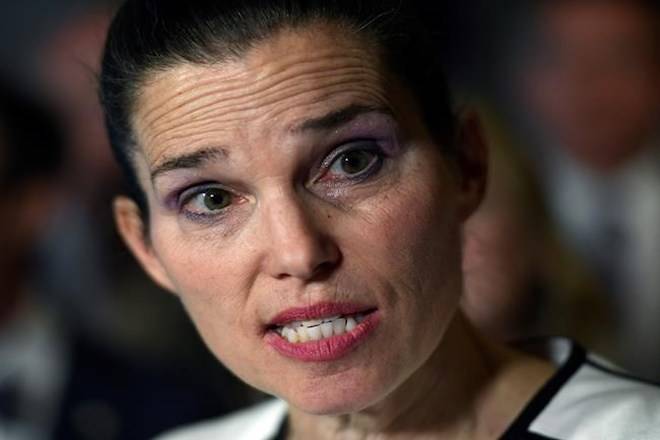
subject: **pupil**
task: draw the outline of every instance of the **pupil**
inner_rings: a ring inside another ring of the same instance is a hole
[[[354,174],[358,173],[366,168],[370,163],[370,156],[367,152],[363,151],[353,151],[345,154],[342,159],[341,164],[342,168],[346,173],[350,174]]]
[[[207,191],[204,195],[204,205],[210,210],[217,210],[221,209],[225,207],[229,204],[229,198],[226,192],[218,189],[212,189]]]

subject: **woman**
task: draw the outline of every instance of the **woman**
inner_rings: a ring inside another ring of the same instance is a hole
[[[178,296],[212,352],[244,382],[280,398],[227,419],[173,433],[171,438],[453,438],[529,438],[575,427],[561,405],[573,403],[579,379],[572,374],[587,369],[583,352],[575,348],[559,371],[551,362],[493,344],[474,331],[458,308],[461,292],[461,224],[478,205],[483,193],[485,150],[475,121],[469,118],[457,129],[434,54],[433,41],[409,6],[385,1],[150,1],[127,1],[116,18],[109,34],[102,74],[102,95],[113,146],[134,188],[133,198],[119,197],[114,206],[119,231],[143,267],[155,281]],[[642,416],[637,402],[618,421],[649,425],[651,417]],[[565,397],[547,418],[539,409],[564,384]],[[613,379],[630,397],[643,385]],[[606,397],[594,391],[589,408],[595,414]],[[647,399],[657,407],[657,391]]]

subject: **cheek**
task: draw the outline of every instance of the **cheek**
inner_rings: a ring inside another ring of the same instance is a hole
[[[429,198],[416,205],[415,209],[408,209],[398,232],[388,237],[393,253],[395,249],[403,250],[400,260],[402,264],[400,268],[401,277],[407,288],[407,293],[412,296],[409,313],[416,324],[410,327],[413,331],[413,340],[417,340],[422,347],[426,340],[429,347],[435,346],[452,317],[460,300],[461,284],[460,249],[460,230],[452,208],[446,203],[438,203],[438,199],[451,203],[447,193],[429,193]],[[418,203],[424,199],[417,198]]]
[[[378,199],[362,217],[363,224],[351,226],[361,237],[349,242],[347,249],[353,252],[345,259],[354,261],[353,273],[359,274],[361,282],[378,291],[383,314],[382,341],[388,341],[388,350],[380,350],[372,363],[386,362],[388,369],[374,369],[369,372],[372,376],[359,376],[361,383],[377,383],[379,392],[386,393],[396,388],[421,367],[437,348],[458,307],[461,289],[460,244],[460,228],[453,190],[441,180],[419,178],[415,184],[403,184]]]
[[[243,377],[252,374],[244,370],[251,368],[250,348],[257,330],[256,322],[245,318],[254,315],[249,313],[251,309],[250,301],[249,252],[237,252],[235,246],[225,246],[218,243],[218,239],[205,235],[192,237],[181,233],[176,226],[155,224],[152,235],[154,248],[179,297],[205,343],[214,354],[231,370]],[[236,366],[241,366],[238,372]]]
[[[427,340],[429,346],[436,343],[455,311],[460,298],[462,283],[460,259],[461,233],[453,186],[447,179],[441,178],[440,166],[418,169],[419,178],[402,184],[377,200],[365,218],[366,225],[361,225],[362,240],[356,240],[351,249],[360,256],[360,261],[368,261],[368,270],[362,272],[386,282],[389,286],[385,300],[388,309],[395,311],[397,319],[409,320],[417,324],[398,329],[400,336],[413,338],[421,344]]]
[[[458,257],[460,253],[460,230],[453,187],[448,180],[440,178],[439,165],[437,169],[423,167],[419,170],[420,178],[398,188],[378,202],[378,220],[374,222],[374,233],[378,238],[370,238],[370,242],[382,249],[372,253],[385,257],[391,273],[398,274],[413,284],[417,292],[438,292],[444,288],[445,281],[461,271]]]

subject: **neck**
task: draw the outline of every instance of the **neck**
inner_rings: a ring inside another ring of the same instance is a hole
[[[502,348],[487,343],[478,336],[459,313],[448,329],[442,341],[423,366],[384,400],[358,413],[335,416],[313,416],[292,408],[290,417],[292,438],[330,438],[363,439],[374,437],[381,439],[445,438],[460,439],[497,438],[513,420],[529,399],[551,373],[551,368],[538,361],[532,361],[523,356],[530,365],[521,369],[521,357]],[[521,375],[522,381],[511,375],[513,371]]]

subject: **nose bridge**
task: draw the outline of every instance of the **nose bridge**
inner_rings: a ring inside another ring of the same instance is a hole
[[[292,190],[280,190],[272,194],[263,201],[263,220],[266,224],[266,236],[267,256],[266,261],[267,271],[276,278],[294,277],[304,279],[308,279],[316,275],[322,267],[330,266],[337,262],[339,252],[335,244],[319,222],[313,206],[305,202],[303,198]]]

